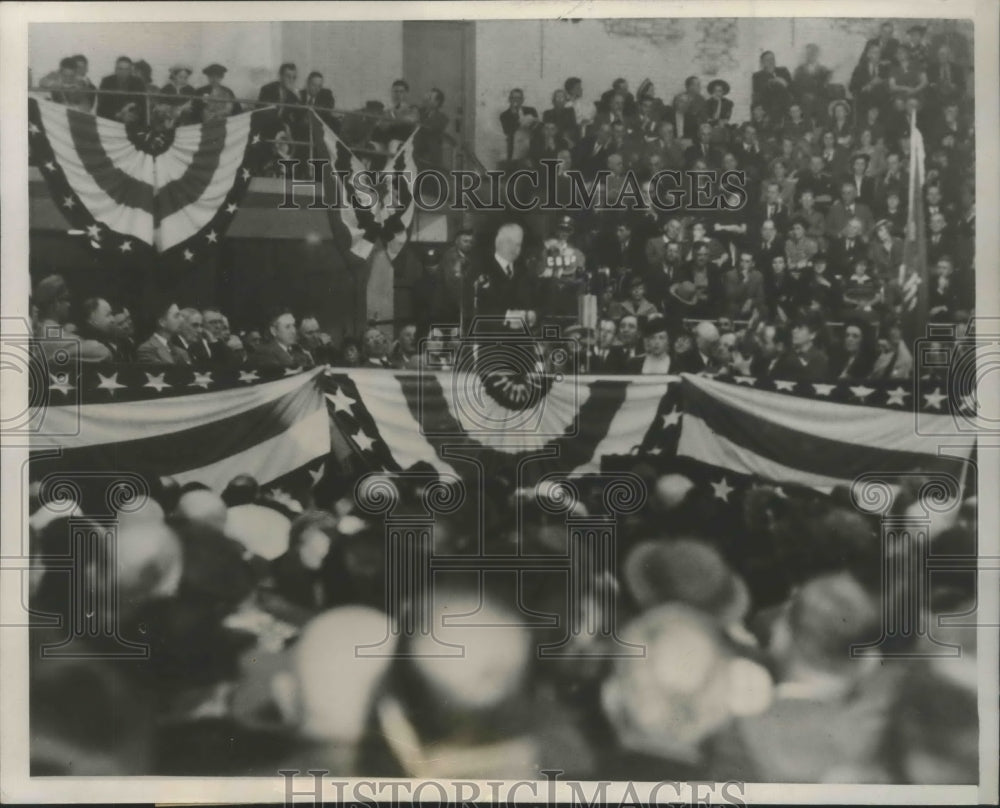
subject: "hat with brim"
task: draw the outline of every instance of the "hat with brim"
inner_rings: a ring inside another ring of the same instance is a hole
[[[189,66],[183,65],[173,65],[169,70],[169,76],[171,79],[175,78],[178,74],[183,72],[188,76],[192,75],[192,70]]]
[[[741,619],[749,606],[749,595],[744,582],[731,569],[719,553],[707,543],[691,538],[680,538],[671,541],[649,540],[638,544],[627,557],[624,565],[624,578],[627,589],[640,606],[647,609],[666,602],[683,603],[709,615],[731,619]]]
[[[688,281],[684,281],[673,285],[670,289],[670,295],[677,301],[686,306],[695,306],[697,299],[697,289],[693,282]]]
[[[848,115],[850,114],[852,108],[850,102],[845,99],[836,99],[829,104],[828,109],[828,115],[833,118],[835,109],[839,106],[844,107]]]
[[[219,63],[214,63],[202,69],[203,74],[207,76],[222,76],[226,74],[227,68]]]
[[[642,325],[642,335],[647,338],[660,333],[669,333],[668,321],[661,315],[653,315],[645,319]]]
[[[875,222],[872,229],[873,234],[877,232],[879,228],[884,226],[891,231],[892,229],[892,222],[888,219],[884,218]]]
[[[707,89],[709,95],[713,95],[717,87],[721,87],[723,95],[728,95],[730,92],[730,85],[725,80],[719,79],[715,79],[708,84]]]

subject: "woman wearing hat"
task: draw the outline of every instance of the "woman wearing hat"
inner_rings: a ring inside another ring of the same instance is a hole
[[[216,62],[204,68],[202,72],[208,79],[208,84],[196,90],[197,96],[206,98],[201,111],[201,119],[205,121],[223,118],[240,113],[242,108],[235,101],[235,95],[231,89],[223,85],[222,81],[227,71],[226,67]]]
[[[196,116],[193,108],[196,95],[195,89],[188,83],[192,71],[190,67],[178,64],[169,69],[169,81],[160,92],[165,95],[177,96],[177,100],[171,99],[167,103],[172,109],[174,115],[175,125],[184,125],[196,122]]]
[[[727,98],[730,92],[730,85],[722,79],[716,79],[708,83],[709,98],[706,104],[705,112],[707,119],[714,127],[727,125],[731,119],[734,105],[732,101]]]

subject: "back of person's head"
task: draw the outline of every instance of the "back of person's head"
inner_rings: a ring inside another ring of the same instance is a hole
[[[175,595],[179,587],[183,572],[183,556],[181,543],[174,531],[164,522],[139,514],[123,514],[118,521],[116,558],[117,566],[117,580],[120,607],[126,610],[148,600]]]
[[[413,668],[426,687],[431,699],[441,708],[472,711],[492,710],[523,691],[531,659],[531,637],[517,615],[487,593],[469,587],[435,587],[433,602],[417,606],[431,609],[429,615],[417,615],[417,620],[427,619],[432,633],[417,633],[407,638],[409,651],[414,655]]]
[[[259,492],[259,485],[256,479],[250,474],[240,474],[230,480],[222,494],[222,501],[229,507],[251,503],[256,500]]]
[[[645,609],[659,604],[671,602],[687,604],[726,623],[741,621],[747,614],[750,604],[748,591],[742,579],[732,571],[719,553],[707,543],[694,539],[654,540],[642,542],[634,547],[625,560],[623,576],[630,593],[640,607]]]
[[[958,686],[936,675],[930,666],[915,661],[898,688],[895,702],[889,713],[882,751],[892,781],[897,783],[929,785],[934,784],[948,785],[975,784],[979,778],[979,711],[976,691]]]
[[[277,507],[272,507],[262,501],[246,503],[229,507],[226,514],[225,533],[253,555],[269,561],[277,558],[289,550],[289,538],[292,522],[290,515]]]
[[[691,607],[680,604],[663,604],[645,612],[626,624],[620,635],[623,641],[644,649],[644,656],[616,658],[612,672],[604,684],[601,695],[602,707],[621,744],[628,749],[693,763],[702,741],[736,716],[755,715],[770,707],[773,694],[771,677],[763,667],[732,652],[715,621]]]
[[[186,521],[206,524],[220,531],[225,529],[227,516],[227,509],[225,503],[221,497],[205,487],[205,489],[188,490],[181,494],[174,515]]]
[[[878,640],[880,611],[876,599],[849,573],[841,572],[818,577],[807,582],[794,592],[786,606],[786,611],[772,638],[772,652],[787,667],[805,667],[814,671],[850,678],[867,670],[864,659],[852,657],[852,648]]]
[[[53,274],[43,278],[36,284],[32,296],[32,301],[38,308],[39,316],[43,318],[53,316],[54,310],[57,304],[63,301],[68,301],[70,293],[69,288],[65,280],[61,275]]]
[[[315,616],[305,627],[291,653],[291,671],[276,677],[273,683],[274,696],[286,720],[297,726],[300,733],[308,739],[354,744],[362,738],[377,694],[394,657],[395,641],[387,631],[389,618],[381,611],[363,606],[342,606]],[[384,645],[374,648],[384,638]]]

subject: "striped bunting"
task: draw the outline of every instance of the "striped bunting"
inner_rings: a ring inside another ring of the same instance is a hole
[[[954,429],[952,415],[920,413],[922,432],[917,432],[915,412],[843,404],[750,389],[734,384],[685,374],[682,395],[685,409],[677,453],[737,473],[781,483],[794,483],[825,489],[849,483],[862,472],[898,472],[916,469],[961,471],[961,465],[954,457],[968,458],[973,450],[971,440],[959,449],[951,448],[952,457],[939,456],[940,436]]]
[[[489,395],[476,378],[462,373],[434,372],[395,374],[371,368],[327,375],[323,380],[334,423],[343,438],[367,467],[398,471],[424,461],[440,471],[468,475],[502,475],[525,484],[550,473],[583,473],[600,471],[603,455],[673,452],[680,421],[680,377],[571,377],[552,385],[547,394],[527,409],[511,409]]]
[[[258,111],[160,132],[136,132],[121,124],[42,99],[29,99],[29,143],[34,163],[38,165],[57,206],[75,227],[86,230],[93,246],[128,253],[145,249],[160,253],[177,252],[195,254],[195,250],[218,242],[238,207],[259,157]]]
[[[184,386],[167,371],[151,374],[143,367],[138,373],[155,377],[159,382],[138,401],[114,394],[133,386],[117,381],[123,371],[116,371],[111,385],[111,373],[94,372],[103,381],[95,390],[105,392],[105,403],[49,405],[44,414],[44,430],[32,441],[32,449],[61,448],[60,458],[44,461],[46,468],[60,467],[85,472],[96,470],[141,470],[174,477],[180,482],[199,481],[219,491],[237,474],[250,473],[263,485],[330,453],[329,421],[322,392],[316,382],[320,369],[263,382],[249,372],[241,372],[245,381],[227,389],[211,390],[212,373],[184,372],[195,377],[195,393],[188,383],[186,395],[148,396],[159,388]]]
[[[381,226],[377,218],[381,206],[374,189],[366,186],[364,195],[359,192],[358,176],[366,171],[365,166],[318,115],[314,114],[314,124],[321,127],[323,143],[327,151],[331,167],[331,173],[324,172],[324,182],[332,182],[334,186],[329,196],[338,203],[331,212],[331,227],[335,237],[348,251],[361,258],[368,259],[379,237]]]

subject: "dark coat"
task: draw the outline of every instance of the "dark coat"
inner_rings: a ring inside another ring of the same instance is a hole
[[[145,93],[145,86],[139,78],[131,76],[126,79],[124,86],[119,85],[117,77],[113,74],[103,78],[98,86],[100,90],[124,91],[130,93],[129,95],[99,95],[97,100],[96,115],[103,118],[114,119],[124,107],[131,103],[135,103],[139,121],[145,120],[146,116]]]
[[[508,310],[519,310],[529,308],[531,303],[530,284],[524,268],[515,261],[513,278],[509,278],[497,262],[495,258],[491,256],[483,271],[479,274],[478,287],[478,302],[476,314],[482,316],[503,317]]]
[[[254,352],[250,359],[250,364],[256,367],[281,367],[285,368],[304,367],[311,367],[314,363],[312,357],[309,352],[296,345],[287,350],[282,347],[276,342],[272,340],[261,344]]]

